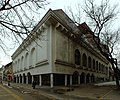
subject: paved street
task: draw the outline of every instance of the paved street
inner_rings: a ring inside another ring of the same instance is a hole
[[[66,93],[66,95],[70,95],[71,96],[72,95],[82,97],[87,97],[91,99],[102,100],[120,100],[120,90],[117,90],[116,88],[115,81],[111,82],[108,82],[100,83],[93,85],[83,85],[82,87],[82,85],[74,89],[76,90],[69,92]]]
[[[2,83],[4,84],[0,84],[0,100],[51,100],[50,98],[48,99],[48,97],[44,96],[39,94],[37,90],[29,90],[25,88],[21,87],[16,87],[8,86],[7,83]]]
[[[14,99],[10,99],[12,100],[17,100],[15,99],[19,100],[94,100],[92,99],[86,98],[75,96],[71,96],[63,94],[56,93],[56,91],[54,90],[58,89],[62,89],[63,87],[62,88],[60,87],[56,88],[51,91],[51,89],[47,87],[46,88],[42,88],[36,87],[36,89],[32,89],[31,85],[21,84],[11,83],[10,87],[6,85],[8,84],[7,83],[3,83],[3,86],[1,85],[3,87],[7,89],[12,92],[12,94],[16,95],[17,96],[15,97],[15,96],[11,98],[14,98]],[[6,100],[7,100],[5,96],[4,98]],[[16,98],[16,97],[20,97],[18,98]],[[9,100],[11,100],[9,99],[7,99]]]
[[[0,84],[0,100],[23,100],[21,97],[17,95],[13,92],[7,88]]]
[[[23,84],[11,83],[10,87],[6,85],[8,84],[7,83],[3,83],[3,85],[0,85],[0,100],[32,100],[119,100],[120,96],[120,91],[116,90],[116,86],[112,84],[115,82],[106,82],[108,83],[103,83],[92,85],[83,85],[72,87],[56,87],[53,89],[48,88],[50,87],[41,87],[37,86],[36,89],[32,89],[31,85]]]

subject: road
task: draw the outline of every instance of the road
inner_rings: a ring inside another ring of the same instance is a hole
[[[2,85],[0,83],[0,100],[17,100],[15,99],[20,100],[24,100],[22,98],[13,92]]]
[[[7,86],[7,83],[0,84],[0,100],[103,100],[103,99],[107,100],[111,99],[109,100],[119,100],[120,96],[120,91],[117,91],[114,85],[113,86],[114,82],[104,82],[106,83],[101,83],[93,85],[81,85],[78,87],[74,87],[74,91],[65,92],[64,94],[63,90],[67,90],[63,87],[65,89],[60,88],[56,89],[54,87],[54,91],[50,91],[52,90],[48,88],[44,89],[37,87],[35,88],[37,89],[32,89],[31,85],[21,84],[19,84],[11,83],[11,86]],[[58,90],[60,91],[58,92],[57,92]],[[62,92],[60,92],[61,89]]]
[[[33,90],[29,90],[21,87],[15,87],[7,86],[7,84],[0,84],[0,100],[92,100],[94,99],[84,98],[83,98],[75,96],[67,96],[63,94],[50,93],[50,96],[49,94],[48,96],[49,92],[45,91],[47,92],[45,92],[46,94],[41,93],[40,90],[35,90],[37,89]]]
[[[0,100],[51,100],[50,98],[48,99],[48,98],[43,96],[37,93],[39,92],[36,91],[27,91],[22,88],[13,88],[4,84],[2,84],[4,85],[0,84]]]

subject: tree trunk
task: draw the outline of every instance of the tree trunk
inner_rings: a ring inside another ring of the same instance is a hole
[[[117,90],[118,89],[120,89],[120,87],[118,75],[116,77],[115,75],[116,81]]]
[[[114,75],[116,79],[116,83],[117,89],[120,89],[119,78],[118,69],[117,65],[115,69],[114,64],[112,64],[113,69],[114,71]]]
[[[116,67],[115,75],[116,81],[117,89],[120,89],[119,78],[118,67]]]

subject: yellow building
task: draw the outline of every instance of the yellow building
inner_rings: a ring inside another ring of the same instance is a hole
[[[0,81],[2,81],[2,68],[0,68]]]
[[[13,81],[14,77],[13,79],[13,73],[12,62],[8,63],[8,64],[4,66],[3,76],[3,80],[6,81]]]

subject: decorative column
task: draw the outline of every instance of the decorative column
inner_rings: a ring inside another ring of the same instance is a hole
[[[15,77],[14,82],[17,83],[17,77]]]
[[[80,84],[80,75],[78,75],[78,84]]]
[[[67,86],[67,75],[65,75],[65,86]]]
[[[21,79],[20,75],[19,78],[19,84],[21,80]]]
[[[72,85],[72,75],[70,75],[70,85]]]
[[[28,84],[28,76],[26,76],[26,84]]]
[[[17,84],[19,82],[18,78],[19,79],[17,75],[17,81],[16,79]]]
[[[22,76],[22,84],[24,84],[24,76]]]
[[[91,83],[91,77],[89,75],[89,83]]]
[[[34,75],[32,75],[32,77],[31,81],[33,82],[34,79]]]
[[[86,85],[86,74],[84,78],[84,82]]]
[[[53,88],[53,74],[51,72],[50,77],[50,87]]]
[[[41,75],[40,73],[39,78],[39,83],[40,81],[39,85],[42,86]]]

